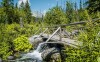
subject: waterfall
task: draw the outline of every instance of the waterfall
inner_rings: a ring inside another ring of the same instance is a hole
[[[30,53],[28,53],[22,56],[22,58],[18,60],[25,60],[29,59],[36,60],[36,62],[42,62],[43,61],[41,56],[42,52],[41,54],[42,47],[45,42],[41,43],[40,43],[37,48],[37,49]],[[31,62],[30,60],[29,62]]]
[[[40,43],[37,48],[36,51],[40,52],[42,50],[42,46],[45,42],[41,43]]]

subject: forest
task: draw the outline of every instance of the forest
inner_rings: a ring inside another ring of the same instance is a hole
[[[32,13],[28,0],[25,5],[23,2],[21,3],[20,7],[17,6],[17,2],[15,5],[14,0],[2,0],[2,2],[0,2],[0,59],[5,61],[6,62],[8,57],[11,56],[13,56],[18,57],[20,52],[28,52],[33,49],[33,47],[29,42],[28,38],[32,36],[41,26],[44,27],[48,26],[52,26],[64,24],[68,24],[76,22],[86,21],[88,23],[84,24],[75,26],[70,26],[66,27],[66,30],[73,31],[75,29],[79,29],[81,26],[83,30],[81,32],[81,29],[79,35],[73,37],[73,38],[83,42],[83,47],[79,49],[77,49],[69,47],[70,48],[66,47],[64,51],[64,53],[68,56],[66,57],[65,58],[65,62],[100,62],[100,0],[86,0],[83,2],[84,0],[80,0],[79,7],[78,9],[77,5],[78,7],[77,3],[69,1],[66,1],[65,9],[64,9],[60,6],[58,4],[55,6],[51,8],[46,12],[45,16],[41,17],[42,18],[34,17],[32,14]],[[92,22],[93,19],[97,19],[96,21]]]

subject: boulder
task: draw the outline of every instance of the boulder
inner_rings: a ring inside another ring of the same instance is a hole
[[[0,62],[2,62],[2,59],[0,57]]]
[[[51,56],[55,53],[59,53],[60,55],[58,48],[57,50],[54,46],[53,48],[50,48],[43,51],[41,57],[42,55],[43,60],[47,60],[46,61],[50,60]],[[56,57],[56,56],[55,55],[55,57]]]
[[[13,60],[14,58],[14,56],[10,56],[9,55],[8,60]]]

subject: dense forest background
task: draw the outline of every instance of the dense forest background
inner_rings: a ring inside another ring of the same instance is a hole
[[[46,15],[41,18],[36,17],[32,16],[32,14],[29,3],[28,2],[25,4],[23,3],[22,2],[20,7],[17,6],[17,2],[16,4],[14,4],[14,0],[2,0],[2,2],[0,2],[0,58],[4,60],[7,60],[7,57],[11,55],[13,55],[17,57],[20,52],[28,52],[31,48],[32,50],[32,45],[29,43],[28,38],[29,37],[33,35],[40,27],[41,26],[50,26],[64,24],[75,23],[73,22],[87,21],[87,23],[83,25],[73,26],[73,27],[77,29],[79,26],[84,27],[83,31],[81,31],[77,38],[76,37],[74,38],[78,40],[84,42],[84,47],[80,49],[76,49],[69,47],[71,48],[66,48],[65,53],[66,55],[67,53],[66,62],[100,62],[100,20],[98,20],[94,22],[92,22],[92,19],[95,19],[100,18],[100,0],[86,0],[84,3],[83,0],[80,0],[80,8],[77,7],[77,3],[69,2],[71,1],[66,1],[66,9],[64,9],[60,6],[58,4],[54,7],[49,9],[46,13]],[[73,28],[71,27],[66,27],[67,30],[73,30]]]

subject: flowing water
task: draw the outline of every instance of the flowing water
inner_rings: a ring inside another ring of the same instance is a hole
[[[39,52],[42,50],[41,47],[44,43],[40,43],[37,48],[37,49],[30,53],[25,54],[21,57],[23,58],[18,59],[18,61],[16,62],[21,61],[23,62],[24,61],[30,60],[29,59],[33,61],[40,62],[42,62],[43,61],[41,55],[43,53]],[[30,62],[32,61],[27,61]]]
[[[40,42],[36,49],[29,53],[22,55],[22,57],[21,58],[16,60],[16,62],[43,62],[42,56],[41,56],[43,52],[46,48],[48,48],[46,44],[46,42],[42,42],[41,44]],[[41,39],[38,37],[38,35],[35,36],[33,36],[29,38],[30,43],[34,43],[36,39],[39,40]]]

